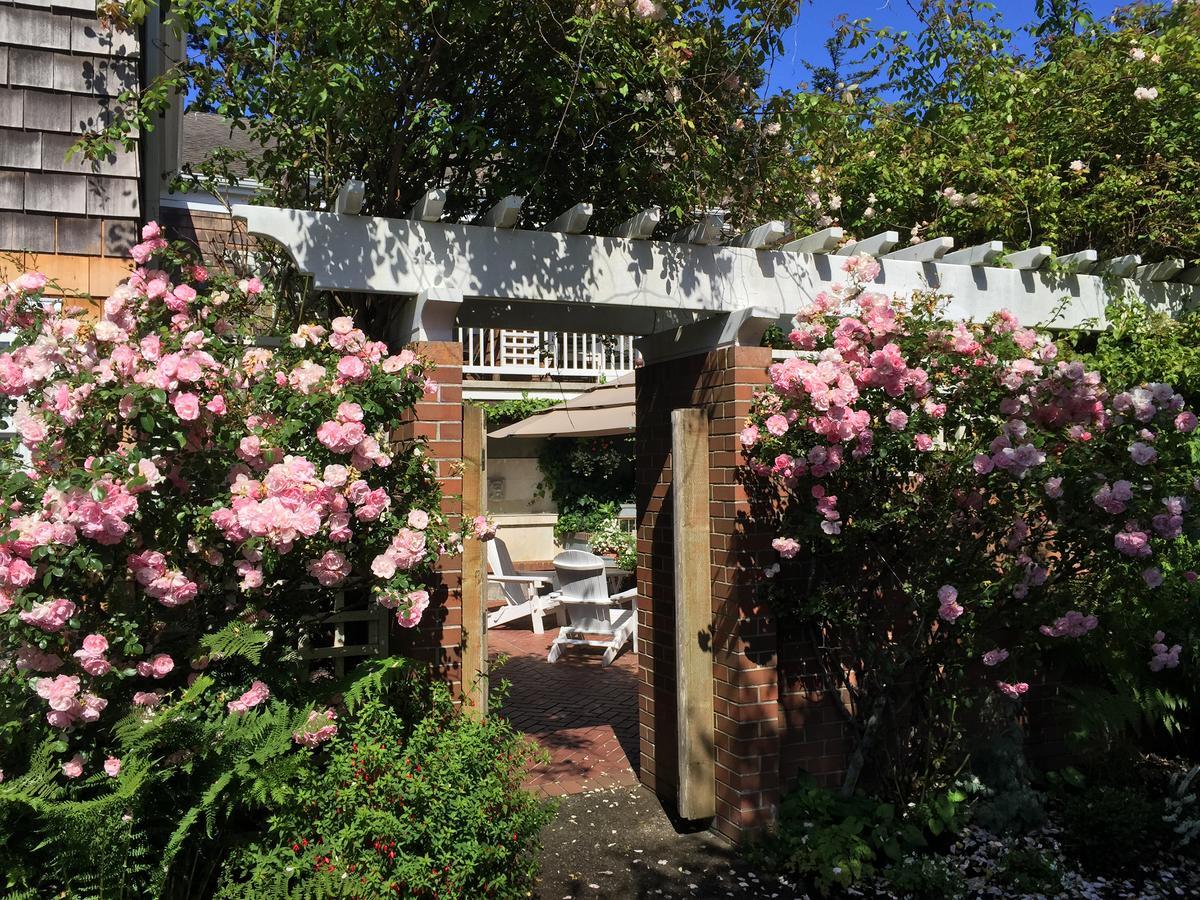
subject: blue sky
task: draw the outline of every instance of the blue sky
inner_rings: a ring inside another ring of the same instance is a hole
[[[897,29],[916,30],[918,25],[905,0],[815,0],[801,8],[793,25],[784,38],[786,49],[783,57],[775,60],[770,73],[770,84],[762,91],[764,95],[775,89],[793,88],[808,78],[808,71],[804,65],[805,60],[821,63],[827,60],[823,42],[834,32],[832,23],[841,13],[853,18],[870,18],[879,26],[886,25]],[[1008,28],[1014,32],[1034,18],[1035,0],[994,0],[996,9],[1003,14]],[[1115,0],[1093,0],[1092,10],[1095,15],[1106,15],[1122,3]]]

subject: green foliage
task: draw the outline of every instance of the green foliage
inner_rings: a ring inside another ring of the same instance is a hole
[[[616,518],[620,505],[633,499],[634,485],[634,438],[627,437],[552,438],[546,441],[538,461],[544,479],[539,486],[539,494],[548,493],[558,507],[559,517],[555,527],[555,535],[560,539],[574,533],[590,533],[599,529],[606,521]]]
[[[811,89],[774,98],[795,156],[780,162],[771,183],[780,205],[762,204],[760,218],[788,218],[803,226],[838,224],[857,236],[894,228],[916,239],[952,234],[962,247],[993,239],[1017,248],[1046,243],[1063,252],[1094,248],[1104,257],[1137,252],[1149,259],[1200,256],[1200,168],[1194,149],[1200,137],[1200,13],[1192,3],[1137,2],[1093,18],[1089,1],[1045,3],[1026,35],[1014,35],[1004,17],[1008,5],[979,0],[913,0],[920,26],[905,32],[875,26],[869,19],[843,21],[831,45],[831,65],[814,71]],[[1157,89],[1155,99],[1138,99],[1137,88]]]
[[[931,841],[956,832],[965,825],[969,808],[967,792],[956,788],[932,792],[927,800],[898,812],[894,805],[862,795],[847,796],[817,787],[815,780],[805,774],[795,789],[783,799],[775,833],[750,851],[755,858],[772,869],[785,871],[815,886],[823,894],[853,886],[878,873],[891,862],[900,861],[908,852],[928,847]]]
[[[1097,786],[1064,793],[1061,798],[1064,849],[1088,868],[1100,872],[1114,872],[1135,866],[1157,850],[1170,835],[1164,821],[1165,806],[1162,800],[1148,797],[1145,793],[1131,788],[1110,786]]]
[[[465,401],[483,409],[486,423],[491,427],[498,427],[520,421],[536,413],[557,406],[562,401],[551,398],[533,398],[524,393],[520,399],[489,402],[475,401]]]
[[[967,896],[967,890],[959,873],[942,857],[923,855],[910,855],[885,870],[884,877],[893,890],[901,897],[921,898],[925,900],[958,900]]]
[[[1200,803],[1197,796],[1197,788],[1200,784],[1196,777],[1200,774],[1200,764],[1185,772],[1181,771],[1171,777],[1170,792],[1165,801],[1164,821],[1172,830],[1174,844],[1180,848],[1200,849]]]
[[[218,897],[491,897],[527,897],[535,872],[539,831],[552,815],[552,808],[519,787],[532,751],[501,717],[478,719],[455,709],[444,687],[434,686],[426,695],[430,707],[419,720],[402,716],[384,699],[368,699],[358,707],[354,719],[328,747],[326,760],[310,759],[265,807],[268,835],[235,852],[223,875]]]
[[[1006,853],[997,873],[996,881],[1014,895],[1022,896],[1033,895],[1056,896],[1063,888],[1064,871],[1061,863],[1054,855],[1034,847],[1013,847]]]
[[[620,519],[612,518],[607,520],[597,529],[592,532],[589,543],[593,552],[598,554],[615,556],[619,567],[632,570],[637,565],[636,541],[636,533],[623,527]]]

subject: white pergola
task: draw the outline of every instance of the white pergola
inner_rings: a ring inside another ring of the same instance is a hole
[[[471,224],[439,221],[446,198],[442,191],[428,191],[406,219],[358,216],[362,187],[352,182],[344,186],[334,213],[239,205],[232,210],[251,235],[279,243],[316,288],[392,295],[407,302],[399,340],[451,340],[454,324],[641,335],[640,350],[654,359],[667,359],[735,343],[758,343],[770,322],[786,323],[799,307],[818,293],[847,280],[841,266],[846,256],[864,253],[880,260],[876,289],[890,293],[929,289],[950,295],[949,315],[977,319],[1006,307],[1024,323],[1061,327],[1105,327],[1104,308],[1116,297],[1134,296],[1154,308],[1176,313],[1195,303],[1200,293],[1200,268],[1187,269],[1179,259],[1144,266],[1137,255],[1101,261],[1092,249],[1059,256],[1044,246],[1006,254],[998,241],[957,250],[949,236],[900,247],[898,233],[890,230],[858,241],[848,239],[840,227],[795,237],[782,222],[770,222],[731,239],[725,237],[721,217],[711,215],[663,240],[652,237],[661,217],[656,207],[639,213],[608,235],[585,234],[592,206],[580,203],[539,230],[516,229],[523,198],[509,196]]]

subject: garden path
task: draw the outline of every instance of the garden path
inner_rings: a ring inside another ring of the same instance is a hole
[[[536,739],[550,754],[550,763],[532,768],[525,785],[549,797],[637,784],[638,744],[637,655],[627,648],[607,669],[601,665],[600,651],[572,650],[554,664],[547,662],[548,649],[558,630],[550,627],[541,635],[534,634],[525,622],[488,630],[488,647],[491,660],[501,653],[509,657],[505,665],[493,671],[493,678],[510,681],[510,690],[498,709],[516,729]]]

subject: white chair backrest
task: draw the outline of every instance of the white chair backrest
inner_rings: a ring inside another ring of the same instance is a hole
[[[488,562],[493,574],[500,575],[513,575],[517,574],[516,570],[504,540],[495,536],[491,541],[486,542]]]
[[[564,600],[608,602],[607,580],[605,576],[605,560],[599,556],[580,550],[567,550],[560,553],[554,558],[553,563],[558,578],[559,590]]]
[[[488,563],[493,575],[516,575],[517,573],[506,545],[502,538],[496,537],[486,543]],[[499,583],[499,589],[509,604],[519,604],[524,602],[528,599],[522,585],[509,583]]]

